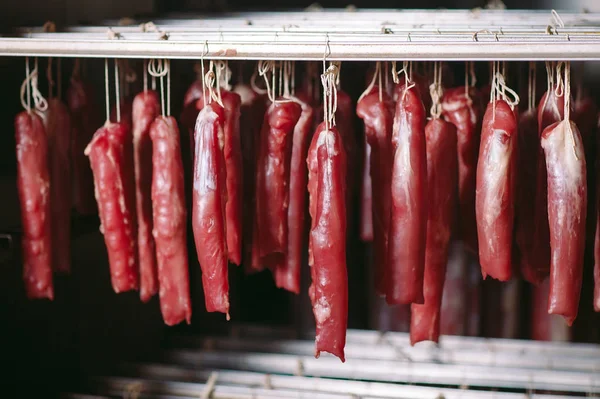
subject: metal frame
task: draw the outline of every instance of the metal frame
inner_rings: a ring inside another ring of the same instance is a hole
[[[416,11],[382,10],[368,11],[329,10],[318,12],[289,12],[241,13],[176,17],[154,20],[158,29],[169,34],[168,40],[161,40],[157,31],[143,32],[139,25],[142,21],[132,21],[126,26],[119,26],[119,21],[110,21],[100,26],[68,27],[59,33],[44,33],[41,28],[21,28],[16,37],[0,37],[0,56],[40,56],[196,59],[203,56],[207,59],[246,59],[321,60],[325,56],[330,60],[512,60],[600,60],[600,14],[561,13],[560,17],[549,11],[492,11],[488,10],[460,11],[437,10],[433,11]],[[120,38],[110,39],[107,34],[109,26]]]

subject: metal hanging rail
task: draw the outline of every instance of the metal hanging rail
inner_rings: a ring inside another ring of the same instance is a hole
[[[67,27],[58,33],[45,33],[42,28],[21,28],[11,37],[0,37],[0,56],[40,56],[191,59],[248,59],[321,60],[325,56],[331,60],[600,60],[600,14],[584,13],[553,13],[549,11],[494,11],[490,10],[454,11],[445,10],[423,11],[377,10],[373,11],[323,10],[319,12],[289,12],[239,13],[162,18],[153,20],[158,29],[168,34],[167,40],[161,39],[156,31],[141,32],[140,24],[147,21],[128,20],[124,27],[122,21],[109,21],[99,26],[81,26]],[[107,34],[109,27],[118,34],[111,39]]]

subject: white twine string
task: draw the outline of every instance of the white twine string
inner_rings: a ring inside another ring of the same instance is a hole
[[[37,56],[34,60],[34,68],[30,75],[30,79],[29,79],[31,86],[31,95],[33,99],[35,109],[39,111],[45,111],[48,107],[48,103],[39,90],[38,85],[38,59]]]
[[[291,88],[291,92],[292,96],[295,96],[295,75],[296,77],[295,68],[295,61],[291,61],[291,72],[290,70],[291,78],[291,83],[290,81]]]
[[[492,83],[492,89],[490,94],[493,105],[493,121],[495,121],[495,99],[503,99],[510,107],[512,111],[514,108],[519,103],[520,99],[517,93],[508,86],[505,81],[505,77],[503,73],[499,71],[501,65],[494,63],[494,77]],[[503,65],[502,69],[505,70],[505,65]]]
[[[146,92],[148,91],[148,80],[147,76],[148,76],[147,70],[148,66],[148,61],[149,60],[145,59],[143,61],[143,91]]]
[[[257,86],[256,81],[256,80],[258,76],[258,69],[254,69],[253,73],[250,80],[250,85],[253,90],[257,93],[262,95],[268,93],[266,89],[261,88]]]
[[[29,113],[31,110],[31,100],[30,85],[31,75],[29,65],[29,57],[25,57],[25,69],[26,75],[20,89],[20,95],[21,104]]]
[[[204,81],[208,91],[208,98],[209,102],[216,101],[220,106],[224,106],[222,102],[221,96],[220,89],[217,83],[220,76],[215,74],[214,69],[214,62],[210,61],[209,65],[209,69],[205,76]],[[219,70],[220,69],[216,68],[217,74],[219,74]],[[216,84],[216,90],[213,88]]]
[[[465,96],[469,104],[473,103],[472,102],[469,91],[470,86],[469,81],[469,69],[470,61],[466,61],[465,64],[465,72],[464,76],[465,86]]]
[[[565,67],[565,62],[560,61],[556,65],[556,81],[555,94],[558,98],[564,95],[565,87],[565,82],[563,78],[563,70]]]
[[[338,66],[331,62],[330,65],[327,69],[326,68],[321,76],[321,80],[323,87],[324,119],[327,130],[336,125],[335,114],[337,107],[337,90],[336,83],[339,72]]]
[[[160,88],[161,100],[161,111],[163,116],[168,115],[165,112],[165,99],[164,80],[164,76],[168,74],[169,70],[167,63],[167,60],[161,59],[151,59],[148,65],[148,72],[152,77],[156,78],[160,78]],[[167,98],[169,97],[167,94]]]
[[[376,81],[377,78],[378,80],[378,74],[380,80],[381,70],[380,61],[377,61],[375,66],[375,70],[370,83],[360,96],[358,100],[359,103],[366,95],[368,95],[374,86]]]
[[[114,60],[115,83],[116,107],[117,122],[121,123],[120,96],[120,85],[119,64],[117,59]]]
[[[269,81],[269,77],[268,74],[270,70],[274,78],[274,61],[260,60],[257,67],[258,74],[263,77],[266,87],[266,92],[270,101],[275,103],[275,99],[274,80],[273,83],[273,87]]]
[[[528,85],[528,110],[532,111],[535,107],[536,87],[536,64],[533,60],[529,62]]]
[[[571,62],[564,62],[564,93],[565,97],[564,104],[564,119],[567,123],[567,127],[570,133],[571,138],[572,142],[572,147],[575,158],[578,160],[580,159],[577,149],[576,145],[575,136],[573,131],[571,127],[570,118],[571,89],[570,74],[570,70]]]
[[[442,67],[441,62],[437,61],[433,63],[433,82],[429,87],[432,100],[432,105],[430,111],[431,115],[433,119],[439,119],[441,115],[442,110],[441,103],[441,99],[443,95],[442,80]]]
[[[405,82],[404,89],[402,95],[401,101],[403,101],[408,90],[412,89],[416,85],[412,80],[412,62],[403,61],[403,68],[399,71],[396,70],[396,62],[392,60],[392,75],[394,83],[399,84],[400,80],[399,78],[400,74],[404,74],[405,78]]]
[[[203,51],[201,55],[200,64],[201,78],[202,86],[202,90],[203,106],[205,106],[209,103],[206,101],[210,100],[210,96],[208,99],[207,97],[205,79],[204,57],[208,54],[208,41],[206,40],[204,44]]]
[[[107,57],[106,59],[105,57],[105,94],[106,116],[106,121],[108,122],[110,118],[110,101],[109,82],[108,61]]]
[[[474,61],[470,61],[469,64],[469,69],[471,81],[470,80],[471,87],[475,87],[477,81],[475,71],[474,65]]]

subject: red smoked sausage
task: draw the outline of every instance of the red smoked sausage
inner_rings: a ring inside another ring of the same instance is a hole
[[[360,100],[357,106],[357,114],[364,122],[366,140],[370,148],[370,176],[372,187],[373,201],[372,205],[373,241],[373,261],[375,269],[375,287],[377,294],[385,295],[385,271],[388,253],[388,240],[391,205],[391,180],[393,160],[392,137],[394,118],[394,104],[388,94],[384,90],[380,101],[378,88],[376,87],[367,95]]]
[[[23,275],[27,297],[31,299],[44,298],[53,299],[54,295],[52,276],[52,248],[51,221],[50,178],[48,163],[48,143],[42,120],[36,113],[24,111],[15,116],[15,134],[17,158],[17,185],[21,209],[21,217],[23,233],[22,239]]]
[[[97,131],[85,150],[85,154],[89,157],[94,177],[95,189],[101,224],[100,230],[103,234],[108,254],[113,290],[118,293],[139,288],[139,273],[137,256],[136,233],[136,216],[133,172],[131,147],[132,137],[125,124],[108,122]]]
[[[41,115],[44,122],[48,143],[48,154],[51,184],[50,189],[52,237],[53,237],[52,260],[53,270],[62,273],[69,273],[71,268],[70,248],[71,222],[71,205],[72,201],[70,144],[71,138],[71,122],[68,108],[58,98],[50,98],[48,102],[48,108]]]
[[[440,315],[450,237],[457,198],[458,164],[456,149],[457,138],[455,126],[441,119],[432,119],[425,127],[427,158],[427,183],[429,208],[428,208],[424,282],[424,304],[411,304],[411,323],[410,334],[411,344],[425,340],[438,341],[440,328]]]
[[[155,245],[152,233],[153,226],[151,193],[152,185],[152,141],[150,137],[150,126],[160,112],[160,104],[158,95],[155,91],[149,90],[139,94],[134,98],[132,112],[135,182],[136,193],[137,235],[138,254],[140,267],[140,297],[143,302],[149,301],[158,291],[158,283]]]
[[[340,133],[334,127],[327,130],[323,122],[317,129],[312,140],[307,161],[309,169],[309,189],[311,224],[310,241],[312,252],[311,272],[312,282],[309,291],[316,323],[316,358],[322,350],[331,353],[345,361],[344,352],[348,313],[348,286],[346,264],[346,211],[345,202],[346,196],[345,155]]]
[[[287,250],[284,258],[275,266],[274,273],[276,286],[298,294],[300,293],[300,274],[302,262],[302,253],[304,245],[306,202],[306,191],[308,175],[306,161],[314,119],[314,111],[311,105],[298,99],[297,102],[301,105],[302,109],[300,117],[294,128],[293,133],[289,183],[289,202],[287,216]]]
[[[396,109],[392,139],[392,146],[394,153],[391,183],[391,207],[388,248],[387,270],[385,275],[386,285],[386,300],[388,304],[423,303],[423,283],[424,273],[428,201],[427,194],[427,167],[425,133],[425,110],[416,87],[404,89],[399,96]]]
[[[159,292],[161,311],[166,325],[174,325],[186,320],[189,325],[191,318],[191,303],[189,289],[189,279],[186,232],[187,226],[183,168],[181,154],[179,132],[175,118],[159,116],[155,119],[150,128],[149,134],[152,141],[152,182],[151,186],[153,221],[153,236],[156,243],[156,257],[158,266]]]
[[[512,275],[512,253],[514,210],[514,184],[517,132],[517,124],[513,110],[504,100],[497,100],[489,103],[483,119],[479,157],[477,169],[476,192],[476,210],[479,250],[479,258],[483,277],[489,276],[502,281],[508,281]]]
[[[89,161],[85,155],[84,151],[87,145],[91,140],[96,129],[102,122],[98,109],[94,101],[94,94],[91,86],[86,84],[80,79],[76,77],[72,77],[71,82],[66,94],[67,102],[70,110],[72,130],[71,139],[71,146],[73,181],[73,200],[74,206],[77,212],[84,215],[93,214],[97,212],[97,206],[94,194],[94,186],[93,177]]]
[[[474,253],[478,253],[475,208],[475,194],[477,163],[480,140],[480,117],[481,113],[477,93],[474,88],[470,88],[467,96],[464,86],[445,90],[442,102],[442,109],[444,118],[455,125],[457,129],[457,145],[459,165],[459,233],[469,250]]]
[[[198,116],[195,132],[195,150],[193,174],[193,189],[192,224],[198,259],[201,266],[206,308],[208,312],[221,312],[229,315],[229,292],[225,210],[227,197],[225,160],[223,154],[224,140],[223,136],[224,112],[222,107],[214,102],[204,107]]]
[[[582,281],[587,202],[586,164],[582,140],[577,126],[571,121],[565,120],[547,127],[542,134],[541,144],[544,151],[547,170],[548,198],[548,210],[551,254],[550,285],[548,313],[563,315],[568,325],[572,324],[577,315]]]
[[[301,107],[297,102],[284,100],[271,105],[265,116],[261,132],[261,140],[257,165],[257,181],[256,186],[257,204],[256,211],[260,249],[259,254],[261,258],[271,257],[280,258],[287,250],[287,221],[289,193],[289,179],[293,137],[293,130],[301,115]],[[265,260],[268,264],[272,265],[272,260]]]

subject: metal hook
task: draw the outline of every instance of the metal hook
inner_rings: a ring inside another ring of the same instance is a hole
[[[329,36],[327,32],[326,34],[326,44],[325,51],[323,59],[324,63],[331,54],[331,50],[329,40]]]
[[[410,42],[412,41],[411,37],[411,33],[409,32],[408,31],[407,37],[407,41]]]

